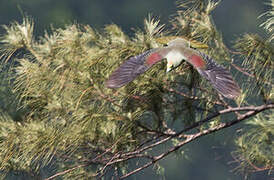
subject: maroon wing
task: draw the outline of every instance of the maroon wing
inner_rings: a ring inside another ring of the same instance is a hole
[[[163,58],[160,53],[158,53],[157,49],[151,49],[139,55],[132,57],[127,60],[117,69],[111,74],[109,78],[106,82],[106,86],[109,88],[118,88],[123,86],[132,81],[141,74],[145,72],[156,63],[163,59]]]
[[[222,66],[218,64],[212,59],[210,57],[203,53],[199,52],[201,56],[205,60],[206,64],[206,68],[197,68],[198,72],[204,77],[211,82],[212,86],[220,93],[225,97],[228,98],[234,98],[238,97],[241,93],[241,91],[238,85],[234,80],[229,71]]]

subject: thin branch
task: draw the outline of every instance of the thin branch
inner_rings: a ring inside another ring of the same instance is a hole
[[[174,88],[169,87],[167,83],[165,83],[167,84],[163,86],[163,88],[170,92],[174,93],[186,98],[194,100],[203,100],[203,99],[208,101],[208,99],[195,96],[189,95],[183,92],[175,90]],[[221,105],[223,104],[218,101],[213,101],[215,102],[210,102],[217,105]],[[205,91],[204,89],[201,90]]]
[[[248,76],[254,78],[255,76],[254,75],[249,73],[242,68],[233,63],[231,63],[231,64],[235,69]]]
[[[239,122],[264,110],[274,108],[274,104],[269,104],[267,105],[263,105],[255,107],[253,106],[241,107],[233,108],[222,110],[213,115],[210,116],[201,121],[200,121],[189,127],[175,134],[171,134],[171,135],[161,140],[137,150],[130,152],[122,154],[118,157],[121,159],[115,159],[110,165],[114,163],[121,162],[131,159],[139,157],[140,153],[159,145],[164,143],[175,137],[181,137],[183,133],[194,128],[199,126],[204,123],[222,114],[238,111],[250,111],[240,116],[237,116],[237,120],[226,123],[223,123],[215,127],[198,133],[194,135],[192,135],[182,136],[187,138],[186,140],[176,146],[172,149],[170,151],[166,152],[167,154],[162,157],[160,156],[154,157],[152,162],[147,163],[144,168],[137,168],[141,170],[149,166],[155,162],[153,161],[156,161],[162,159],[163,157],[176,150],[185,144],[201,136],[214,132],[223,128],[232,126],[234,124]],[[221,127],[224,126],[226,127]]]
[[[215,113],[215,114],[211,115],[204,119],[174,134],[175,133],[167,134],[163,134],[169,136],[151,144],[137,150],[121,154],[117,153],[110,158],[104,159],[102,160],[107,162],[103,169],[116,163],[123,162],[130,159],[139,158],[147,158],[152,160],[144,165],[126,174],[121,177],[122,179],[134,174],[150,166],[156,162],[160,160],[169,154],[177,150],[184,145],[200,137],[231,126],[242,121],[243,120],[255,115],[260,112],[265,110],[274,108],[274,104],[265,104],[267,105],[256,106],[252,106],[232,108],[225,109]],[[210,120],[220,115],[232,112],[236,112],[240,111],[249,111],[239,116],[234,120],[226,123],[222,123],[214,127],[200,132],[192,135],[182,136],[182,134],[192,129],[197,127]],[[178,144],[167,151],[155,157],[143,154],[141,153],[154,147],[164,143],[175,137],[182,137],[187,138]],[[61,175],[63,175],[78,168],[82,167],[87,166],[93,163],[103,156],[112,149],[117,142],[111,147],[88,163],[74,167],[70,169],[58,173],[46,179],[49,180]],[[94,175],[97,176],[101,171],[97,173]],[[161,139],[161,136],[157,137]]]
[[[61,172],[57,173],[56,174],[45,179],[46,180],[50,180],[62,175],[63,175],[72,171],[79,168],[87,166],[87,164],[81,164],[83,165],[79,165],[75,167],[71,168]]]
[[[187,128],[184,129],[180,131],[174,135],[172,136],[179,136],[179,135],[192,129],[200,126],[206,122],[207,122],[216,117],[220,115],[232,112],[243,111],[255,111],[262,108],[266,108],[264,107],[266,106],[270,108],[273,108],[274,106],[274,104],[270,104],[268,105],[263,105],[255,107],[255,106],[238,107],[234,108],[230,108],[222,110],[219,111],[214,114],[213,114],[202,120],[193,124]],[[240,116],[242,116],[241,114]]]
[[[258,81],[260,79],[254,74],[252,74],[248,72],[242,68],[235,64],[231,63],[231,64],[234,68],[242,73],[247,76],[254,78]],[[273,83],[269,82],[265,80],[262,80],[262,82],[264,82],[266,84],[273,86]]]
[[[114,164],[112,162],[115,157],[114,155],[109,161],[110,162],[107,162],[103,168],[97,173],[96,174],[95,176],[97,176],[97,174],[101,174],[100,177],[101,177],[105,174],[104,171],[109,165]]]
[[[175,137],[177,137],[190,130],[194,128],[198,127],[203,124],[220,115],[232,112],[239,111],[257,111],[263,108],[267,109],[274,108],[274,104],[270,104],[266,105],[263,105],[255,107],[256,106],[239,107],[235,108],[225,109],[215,113],[216,114],[211,115],[204,119],[198,122],[197,122],[190,126],[180,131],[175,134],[169,134],[171,135],[163,139],[152,144],[146,146],[140,149],[122,154],[121,157],[125,157],[131,155],[138,154],[148,149],[152,148],[156,146],[164,143]],[[241,117],[243,116],[242,114]]]
[[[91,164],[91,162],[95,162],[95,161],[103,156],[107,153],[110,152],[119,141],[121,139],[118,139],[110,148],[106,149],[106,151],[92,159],[89,163],[87,163],[80,165],[74,167],[61,172],[55,174],[45,179],[46,180],[50,180],[62,175],[63,175],[76,169],[87,166]],[[94,176],[96,176],[100,173],[98,173]],[[113,157],[115,157],[114,155]]]
[[[243,163],[242,162],[246,161],[250,167],[254,169],[255,170],[250,170],[253,172],[265,171],[266,170],[272,169],[274,168],[270,166],[260,167],[259,167],[254,164],[248,159],[242,156],[238,155],[238,157],[236,157],[236,156],[232,154],[232,158],[234,159],[234,162],[233,161],[229,163],[232,163],[237,162],[239,164]],[[238,169],[240,165],[237,168],[236,166],[235,170]]]
[[[181,142],[167,151],[155,157],[154,160],[149,162],[141,167],[138,168],[120,177],[122,179],[123,179],[132,175],[150,166],[156,162],[162,159],[166,156],[182,147],[182,146],[199,138],[206,135],[220,130],[226,128],[231,127],[231,126],[244,120],[261,112],[265,110],[274,108],[274,104],[270,104],[268,105],[264,105],[256,107],[252,107],[254,108],[252,110],[251,107],[241,108],[234,108],[226,110],[223,110],[222,113],[231,111],[236,109],[241,110],[248,110],[249,108],[249,112],[247,112],[240,117],[238,117],[234,120],[226,123],[222,123],[212,128],[202,131],[191,136],[185,140]]]

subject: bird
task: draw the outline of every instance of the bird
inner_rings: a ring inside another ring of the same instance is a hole
[[[190,42],[181,38],[177,38],[172,40],[165,46],[148,50],[138,55],[131,57],[121,64],[109,77],[105,84],[107,88],[119,88],[127,84],[132,81],[140,75],[144,73],[157,63],[165,59],[167,60],[166,71],[167,73],[179,66],[182,62],[184,60],[191,64],[198,72],[201,76],[208,80],[215,90],[226,98],[233,99],[237,98],[241,93],[241,91],[238,85],[233,78],[230,72],[221,65],[216,63],[213,59],[206,54],[196,49],[190,48]]]

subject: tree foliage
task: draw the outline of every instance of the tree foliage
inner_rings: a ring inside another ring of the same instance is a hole
[[[211,1],[194,0],[180,2],[178,12],[169,30],[157,20],[150,17],[144,21],[144,30],[137,29],[132,37],[127,36],[116,24],[107,25],[101,32],[87,25],[72,24],[62,29],[52,29],[39,38],[33,35],[34,22],[26,16],[22,23],[14,22],[3,27],[6,33],[1,36],[1,56],[3,60],[2,67],[6,69],[6,80],[12,88],[13,93],[19,101],[20,108],[24,110],[22,118],[16,122],[2,107],[0,139],[0,167],[7,172],[11,170],[29,171],[38,174],[40,169],[48,165],[54,165],[55,171],[49,179],[62,175],[64,178],[99,177],[110,175],[125,178],[159,161],[188,143],[204,136],[234,125],[244,120],[250,125],[236,141],[238,149],[233,153],[243,168],[251,170],[266,169],[271,171],[273,167],[273,94],[273,46],[271,42],[273,35],[267,40],[253,34],[247,34],[238,38],[235,42],[235,50],[229,49],[223,42],[221,33],[217,29],[210,14],[219,3]],[[116,90],[105,88],[104,82],[113,70],[117,68],[125,59],[151,48],[163,46],[163,41],[175,36],[185,37],[194,43],[201,42],[206,48],[200,49],[206,53],[231,70],[242,88],[242,94],[236,101],[224,99],[186,62],[169,74],[165,74],[165,62],[159,63],[149,71],[128,85]],[[272,32],[273,16],[267,15],[270,19],[263,26]],[[167,144],[166,148],[155,154],[153,150],[163,144]]]

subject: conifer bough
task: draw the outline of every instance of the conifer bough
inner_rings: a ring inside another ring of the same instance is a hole
[[[190,44],[185,40],[181,38],[178,38],[169,42],[166,47],[151,49],[139,55],[132,57],[127,60],[116,70],[112,73],[106,83],[107,88],[118,88],[123,86],[134,80],[137,77],[145,72],[149,69],[155,64],[159,62],[164,59],[168,60],[167,61],[167,72],[168,72],[177,67],[185,60],[191,64],[203,77],[207,79],[216,90],[225,97],[233,99],[237,97],[242,93],[239,87],[232,77],[230,72],[222,66],[216,63],[215,61],[205,54],[197,50],[190,48]]]

